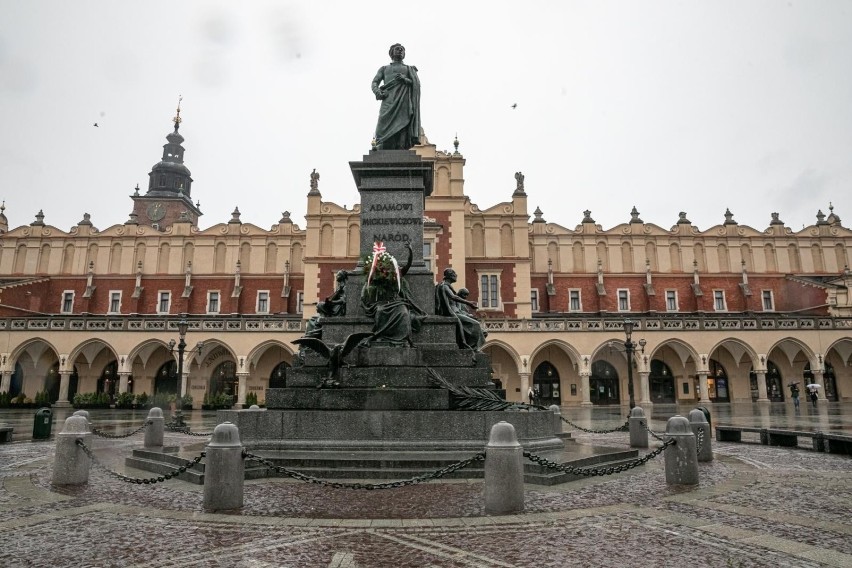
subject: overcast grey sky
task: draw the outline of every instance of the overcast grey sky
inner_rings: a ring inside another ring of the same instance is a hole
[[[852,217],[852,1],[788,0],[485,2],[165,2],[0,0],[0,195],[12,228],[29,223],[42,208],[48,223],[66,231],[88,212],[99,229],[124,222],[133,205],[128,197],[137,183],[145,189],[149,170],[159,160],[180,94],[187,164],[193,175],[192,198],[201,202],[201,228],[227,221],[237,205],[244,220],[268,229],[287,209],[303,228],[310,171],[317,168],[323,199],[350,206],[359,199],[347,164],[368,152],[379,105],[370,91],[370,81],[395,41],[407,46],[406,63],[417,66],[422,84],[422,123],[430,142],[450,150],[456,132],[467,161],[465,191],[481,209],[511,198],[516,170],[524,172],[531,213],[539,205],[546,220],[574,229],[586,208],[605,229],[626,221],[634,204],[645,222],[671,228],[681,210],[702,230],[722,222],[727,207],[739,223],[764,230],[774,210],[795,231],[813,223],[818,208],[827,214],[830,201],[848,226]]]

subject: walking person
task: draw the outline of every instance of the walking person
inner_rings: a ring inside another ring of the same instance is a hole
[[[797,413],[800,409],[800,401],[799,397],[800,393],[800,390],[796,384],[792,384],[790,388],[791,388],[791,397],[793,400],[794,408]]]
[[[818,395],[816,389],[812,389],[810,392],[810,397],[813,407],[816,408],[817,406]]]
[[[535,398],[536,394],[532,386],[530,386],[528,392],[529,405],[533,405],[535,402]]]

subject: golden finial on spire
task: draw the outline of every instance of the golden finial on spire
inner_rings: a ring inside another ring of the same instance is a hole
[[[179,99],[175,118],[174,116],[173,121],[175,124],[176,131],[179,127],[179,125],[182,121],[181,117],[180,116],[180,106],[182,99],[182,95],[179,95]]]

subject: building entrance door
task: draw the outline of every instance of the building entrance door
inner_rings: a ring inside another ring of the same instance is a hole
[[[537,394],[536,403],[543,406],[557,405],[561,405],[561,398],[560,379],[557,371],[555,367],[546,360],[536,368],[533,378],[534,383],[533,387]]]
[[[612,365],[605,361],[595,361],[592,366],[592,373],[589,379],[590,398],[590,402],[596,405],[616,405],[620,404],[620,394],[618,373]]]

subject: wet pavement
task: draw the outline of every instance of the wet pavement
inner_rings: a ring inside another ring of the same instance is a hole
[[[0,411],[0,421],[15,424],[14,443],[0,445],[0,566],[105,566],[369,567],[392,566],[444,567],[495,566],[647,566],[770,567],[852,566],[852,458],[803,449],[714,442],[715,461],[699,464],[699,487],[666,486],[661,455],[635,470],[604,477],[594,477],[553,487],[526,486],[524,514],[488,517],[484,515],[481,480],[443,481],[379,491],[337,489],[280,478],[246,481],[244,508],[236,512],[208,513],[202,510],[202,487],[176,480],[150,485],[128,484],[94,467],[87,486],[51,487],[55,441],[31,441],[34,411]],[[713,423],[852,433],[852,404],[823,403],[815,409],[803,406],[798,413],[783,405],[711,405]],[[142,433],[123,439],[93,438],[96,456],[114,470],[138,477],[151,477],[149,473],[124,468],[122,459],[142,444]],[[563,409],[563,415],[580,427],[601,430],[623,425],[626,408]],[[142,424],[146,411],[90,411],[93,424],[104,432],[127,433]],[[627,433],[585,434],[566,425],[580,445],[628,446]],[[185,458],[202,452],[205,439],[167,432],[166,444],[180,445]],[[649,412],[652,431],[664,432],[666,419],[677,412],[684,415],[694,407],[656,406]],[[195,411],[187,415],[193,431],[210,431],[215,424],[215,413]],[[54,436],[72,410],[55,409]]]

